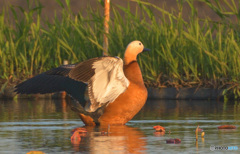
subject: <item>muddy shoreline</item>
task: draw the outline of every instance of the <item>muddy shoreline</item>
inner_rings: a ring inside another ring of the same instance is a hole
[[[166,88],[155,88],[151,87],[149,88],[148,89],[148,98],[151,99],[160,99],[179,100],[219,100],[223,99],[224,95],[223,94],[224,89],[201,88],[196,87],[186,88],[187,87],[181,88],[168,87]],[[17,95],[14,91],[14,85],[11,85],[6,87],[0,91],[0,98],[6,98],[10,99],[17,98],[60,98],[64,97],[61,93],[45,94],[33,94],[29,95],[23,94],[19,94]],[[231,96],[227,98],[230,99],[234,99],[233,95],[231,98]]]

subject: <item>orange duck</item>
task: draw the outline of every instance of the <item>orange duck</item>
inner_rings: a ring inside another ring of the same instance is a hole
[[[133,41],[126,48],[124,56],[124,64],[122,59],[118,57],[100,57],[87,60],[77,64],[65,65],[55,68],[43,73],[23,82],[16,86],[16,92],[22,94],[34,94],[38,93],[42,94],[65,91],[77,101],[71,101],[70,104],[71,108],[78,113],[83,122],[87,125],[123,125],[133,118],[145,104],[147,97],[147,90],[144,84],[140,68],[137,62],[137,55],[144,51],[148,51],[140,41]],[[87,91],[89,100],[85,98],[85,91]]]

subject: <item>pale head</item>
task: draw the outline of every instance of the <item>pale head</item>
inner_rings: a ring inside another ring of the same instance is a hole
[[[128,64],[133,61],[136,61],[137,57],[137,55],[143,51],[144,51],[145,47],[144,49],[144,46],[141,41],[135,40],[128,44],[127,48],[126,48],[124,56],[124,60],[125,64]]]

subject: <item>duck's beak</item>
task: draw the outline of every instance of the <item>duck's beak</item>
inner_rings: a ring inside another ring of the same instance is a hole
[[[144,48],[142,52],[150,51],[150,49],[146,48]]]

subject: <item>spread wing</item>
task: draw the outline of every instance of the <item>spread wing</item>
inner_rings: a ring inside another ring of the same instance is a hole
[[[94,112],[97,109],[102,106],[112,102],[122,93],[126,90],[129,85],[129,81],[128,80],[125,76],[123,70],[123,63],[122,59],[113,57],[100,57],[102,58],[93,59],[90,61],[91,65],[88,64],[88,61],[81,63],[69,73],[70,78],[74,79],[78,81],[87,82],[88,84],[88,92],[90,100],[90,102],[85,106],[85,110],[90,112]],[[88,67],[91,66],[90,68],[85,68],[87,63]]]
[[[15,87],[15,91],[19,94],[35,94],[39,93],[41,94],[52,93],[56,92],[65,91],[69,94],[75,99],[83,105],[85,105],[84,93],[86,89],[87,84],[71,79],[68,75],[71,70],[75,68],[76,64],[72,65],[63,65],[56,68],[54,68],[48,71],[38,75],[19,84]]]
[[[129,84],[128,80],[125,76],[123,70],[123,63],[122,59],[113,57],[101,57],[87,60],[78,64],[70,65],[63,65],[57,68],[52,69],[23,82],[16,86],[16,92],[23,94],[30,94],[39,93],[43,94],[48,93],[63,91],[65,91],[81,103],[82,106],[85,106],[85,110],[89,112],[94,112],[100,107],[107,104],[112,102],[122,93],[126,90]],[[88,86],[88,92],[90,100],[87,104],[85,104],[84,93],[86,89],[86,86]]]

